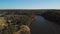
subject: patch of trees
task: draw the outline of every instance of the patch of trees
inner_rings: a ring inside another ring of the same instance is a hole
[[[60,24],[60,14],[55,12],[45,12],[42,16],[46,19],[55,23]]]

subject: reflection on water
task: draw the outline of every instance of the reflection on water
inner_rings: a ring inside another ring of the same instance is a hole
[[[44,23],[45,21],[44,17],[40,16],[36,16],[36,21]]]
[[[41,24],[46,24],[46,22],[49,22],[45,19],[43,18],[45,17],[40,16],[36,16],[36,20],[35,18],[36,21],[34,21],[38,23],[35,23],[40,25]]]

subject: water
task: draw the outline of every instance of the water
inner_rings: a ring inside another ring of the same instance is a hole
[[[43,18],[45,17],[40,16],[36,16],[36,20],[38,23],[39,24],[45,23],[46,21],[47,20]]]
[[[41,16],[36,16],[35,21],[32,22],[30,26],[31,30],[31,33],[34,34],[60,34],[60,25],[58,25],[52,22],[47,20],[43,17]]]

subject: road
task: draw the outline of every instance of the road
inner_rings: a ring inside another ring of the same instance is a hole
[[[45,19],[41,16],[36,16],[36,19],[32,22],[30,26],[31,32],[31,34],[60,34],[60,25],[58,25]]]

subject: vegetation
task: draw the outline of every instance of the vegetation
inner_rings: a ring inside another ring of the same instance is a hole
[[[3,17],[5,18],[2,19],[0,18],[1,19],[0,22],[1,20],[0,25],[0,29],[1,27],[0,32],[2,29],[3,34],[13,34],[17,32],[21,29],[23,29],[19,26],[23,25],[27,25],[29,27],[30,24],[33,19],[34,19],[35,15],[41,15],[45,13],[48,14],[60,15],[60,11],[56,10],[30,10],[29,12],[29,10],[26,12],[24,12],[24,10],[21,12],[17,12],[16,10],[14,11],[12,10],[7,12],[5,11],[0,12],[0,14],[3,14],[2,18]],[[13,15],[11,16],[5,16],[7,15]],[[4,25],[2,27],[2,24],[6,24]],[[14,16],[17,15],[19,16]],[[22,15],[21,16],[21,14],[22,14]],[[5,23],[5,21],[6,21],[6,22]]]
[[[5,18],[6,22],[6,24],[9,24],[6,26],[5,27],[2,31],[4,34],[13,34],[18,31],[20,30],[20,26],[22,25],[26,25],[29,26],[32,20],[33,18],[34,20],[34,15],[24,15],[16,16],[12,15],[14,16],[6,16],[6,20]]]
[[[54,11],[50,10],[52,11],[48,11],[44,13],[43,14],[42,16],[46,19],[53,22],[54,23],[58,24],[59,26],[60,24],[60,11],[56,10],[58,11]]]

